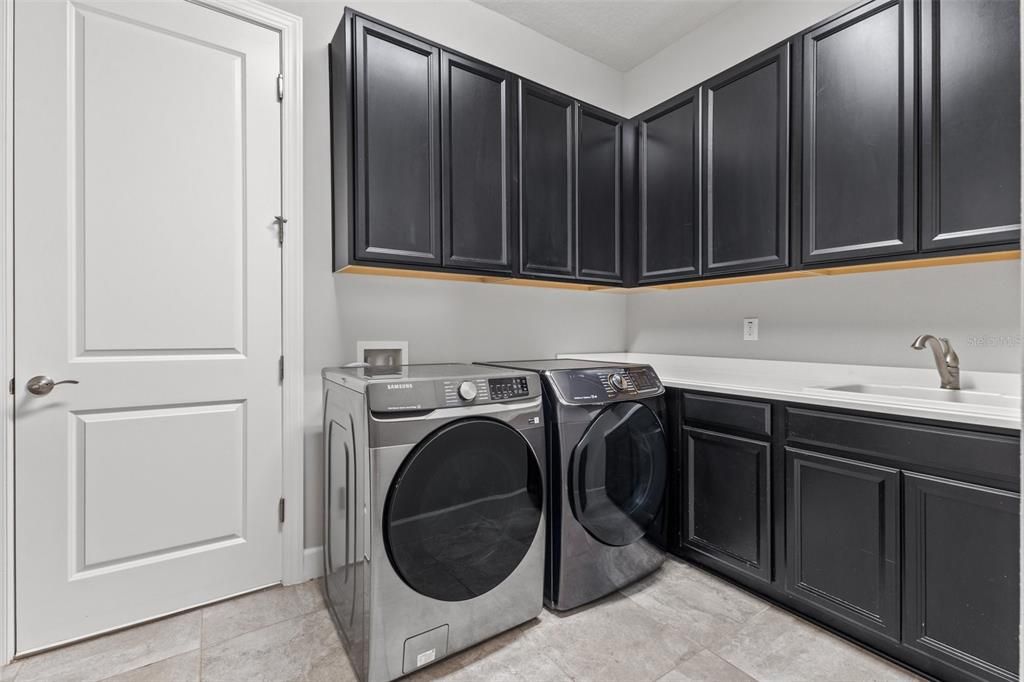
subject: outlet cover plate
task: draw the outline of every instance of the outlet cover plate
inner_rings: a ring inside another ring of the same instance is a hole
[[[744,318],[743,323],[743,339],[746,341],[754,341],[758,340],[758,332],[759,318]]]

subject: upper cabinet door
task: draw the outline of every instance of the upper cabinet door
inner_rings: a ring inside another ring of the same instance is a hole
[[[638,117],[638,134],[639,176],[638,279],[640,283],[690,279],[700,277],[700,229],[699,190],[700,116],[699,89],[692,89]]]
[[[788,266],[789,241],[789,44],[748,61],[710,80],[704,87],[704,152],[703,161],[705,274],[755,271]]]
[[[353,74],[354,78],[354,205],[353,246],[356,259],[431,264],[441,263],[440,198],[440,155],[438,113],[439,50],[434,46],[357,16],[354,22]]]
[[[580,279],[622,282],[622,184],[621,179],[623,128],[623,119],[614,115],[578,102],[576,112],[577,140],[576,144],[578,273]]]
[[[877,0],[808,32],[803,39],[803,262],[812,263],[916,252],[917,246],[915,170],[914,53],[914,23],[911,15],[913,5],[902,0]]]
[[[443,50],[441,56],[441,133],[443,260],[444,266],[511,272],[514,153],[514,77],[505,71]]]
[[[521,79],[519,103],[520,166],[519,171],[520,273],[561,278],[575,277],[574,200],[574,100],[568,96]]]
[[[1020,84],[1019,3],[1005,0],[921,0],[921,104],[922,126],[921,207],[922,249],[935,250],[1020,241]]]

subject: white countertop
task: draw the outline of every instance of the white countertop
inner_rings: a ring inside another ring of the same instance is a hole
[[[935,400],[822,390],[827,387],[855,384],[870,384],[938,388],[939,377],[935,369],[909,368],[763,360],[618,352],[614,353],[563,353],[558,357],[651,364],[666,386],[694,390],[895,415],[1019,430],[1021,426],[1021,410],[1019,404],[1021,378],[1015,373],[978,372],[961,371],[961,389],[1017,397],[1018,405],[1011,407],[940,402]]]

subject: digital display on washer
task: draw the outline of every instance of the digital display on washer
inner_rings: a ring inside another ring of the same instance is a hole
[[[648,390],[656,389],[660,388],[658,380],[651,369],[644,367],[632,368],[627,370],[627,374],[636,390],[642,392]]]
[[[515,377],[488,379],[488,386],[491,400],[505,400],[529,396],[529,390],[527,377],[523,376]]]

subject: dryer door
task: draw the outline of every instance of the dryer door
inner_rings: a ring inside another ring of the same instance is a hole
[[[574,450],[569,463],[568,492],[571,507],[576,518],[593,537],[607,545],[622,546],[638,541],[650,530],[660,510],[665,492],[669,457],[663,428],[655,413],[645,405],[635,402],[622,402],[609,406],[595,418]]]
[[[503,582],[517,567],[531,546],[541,522],[543,493],[540,464],[527,441],[515,428],[491,419],[469,418],[449,423],[426,438],[403,462],[389,491],[384,510],[384,541],[391,563],[404,582],[419,593],[443,601],[460,601],[480,596]]]

